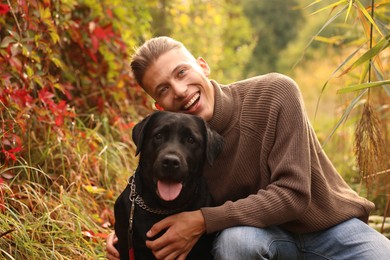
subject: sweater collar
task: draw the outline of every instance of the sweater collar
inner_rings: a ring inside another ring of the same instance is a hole
[[[212,85],[214,88],[214,94],[215,98],[214,111],[213,116],[209,122],[208,122],[212,129],[216,131],[221,134],[226,131],[229,126],[232,126],[234,114],[235,111],[238,111],[238,108],[234,110],[234,102],[230,87],[220,85],[215,80],[211,80]]]

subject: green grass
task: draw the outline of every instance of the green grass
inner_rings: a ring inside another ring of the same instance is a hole
[[[124,188],[126,184],[127,177],[132,174],[137,162],[133,145],[130,141],[130,131],[119,133],[115,126],[108,125],[103,132],[99,123],[92,128],[87,128],[80,121],[72,131],[64,131],[64,137],[60,140],[47,133],[43,140],[29,133],[30,147],[34,147],[27,151],[29,162],[21,160],[17,161],[14,166],[0,168],[0,176],[10,179],[4,183],[0,184],[0,234],[8,233],[0,237],[0,258],[9,259],[105,259],[105,236],[112,231],[114,221],[113,206],[115,199]]]
[[[6,258],[13,259],[96,259],[102,256],[102,243],[97,239],[92,239],[84,235],[84,231],[105,232],[91,217],[90,212],[96,210],[93,205],[85,205],[85,201],[91,201],[85,195],[80,193],[81,197],[74,193],[66,190],[58,191],[52,189],[48,190],[37,183],[25,182],[21,184],[13,186],[13,192],[9,188],[5,195],[6,206],[5,211],[0,217],[0,224],[3,231],[14,230],[0,239],[0,245],[1,251]]]

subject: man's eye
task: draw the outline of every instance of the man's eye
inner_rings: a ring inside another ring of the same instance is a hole
[[[178,76],[179,78],[184,76],[186,72],[185,69],[181,69],[178,73]]]
[[[163,95],[166,91],[167,93],[168,87],[168,86],[165,86],[159,89],[159,95]]]

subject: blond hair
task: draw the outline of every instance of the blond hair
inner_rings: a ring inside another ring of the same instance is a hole
[[[182,43],[171,38],[166,36],[159,36],[161,37],[156,37],[149,40],[145,42],[142,46],[137,49],[132,57],[131,66],[132,71],[135,79],[140,86],[143,87],[143,83],[142,81],[145,73],[148,68],[163,54],[173,49],[186,49]]]

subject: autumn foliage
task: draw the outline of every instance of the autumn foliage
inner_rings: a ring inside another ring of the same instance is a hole
[[[1,83],[0,96],[2,156],[1,163],[8,167],[16,163],[18,158],[27,158],[27,144],[32,141],[49,140],[53,138],[60,140],[67,137],[76,120],[81,118],[82,123],[87,123],[85,118],[90,116],[107,117],[110,123],[126,128],[133,119],[127,108],[129,99],[134,104],[147,105],[147,100],[133,80],[127,67],[129,51],[121,36],[121,32],[115,29],[112,22],[114,15],[110,9],[105,9],[104,16],[94,16],[91,9],[86,5],[67,4],[54,1],[21,1],[11,7],[6,4],[0,6],[1,21],[0,65],[1,63],[0,77]]]
[[[98,228],[109,228],[112,222],[111,202],[115,187],[112,183],[118,174],[130,175],[134,164],[134,155],[130,137],[132,127],[140,116],[150,111],[150,102],[133,79],[128,68],[130,49],[124,39],[123,30],[130,29],[125,22],[119,25],[124,14],[109,8],[108,1],[82,1],[19,0],[0,3],[0,191],[0,209],[2,216],[0,220],[0,255],[10,254],[24,259],[23,248],[18,248],[15,237],[23,237],[22,232],[13,221],[16,215],[23,219],[26,225],[37,220],[27,218],[49,210],[53,219],[63,217],[72,223],[74,215],[86,215],[99,225],[94,232],[89,224],[83,224],[79,233],[81,237],[101,237],[102,231]],[[62,200],[67,196],[84,200],[84,211],[72,214],[73,205]],[[44,243],[49,235],[33,238],[26,235],[30,239],[36,239],[37,244]],[[51,211],[61,206],[68,211],[61,214]],[[62,254],[74,256],[83,252]],[[39,201],[46,196],[50,202]],[[133,41],[138,36],[135,31]]]

